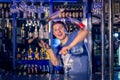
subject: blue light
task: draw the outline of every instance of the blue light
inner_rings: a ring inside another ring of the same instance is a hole
[[[60,43],[60,40],[59,40],[55,38],[54,40],[53,38],[53,47],[57,47]]]
[[[114,33],[114,37],[118,38],[119,34],[118,33]]]

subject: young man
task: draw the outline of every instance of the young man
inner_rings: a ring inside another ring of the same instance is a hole
[[[64,73],[75,74],[83,72],[87,72],[88,70],[88,55],[85,51],[84,43],[84,39],[85,39],[88,33],[88,31],[86,29],[80,30],[81,29],[73,31],[71,34],[67,34],[66,32],[66,28],[64,27],[66,27],[64,23],[60,21],[56,21],[58,22],[54,22],[52,26],[53,34],[56,38],[60,40],[61,42],[60,46],[56,47],[58,48],[53,49],[48,46],[50,45],[48,45],[41,40],[39,44],[42,47],[46,48],[46,49],[50,56],[50,59],[53,65],[55,66],[59,66],[61,62],[62,64],[63,62]],[[61,59],[58,59],[58,57],[59,55]]]

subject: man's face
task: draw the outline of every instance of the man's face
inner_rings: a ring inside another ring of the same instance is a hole
[[[65,33],[65,29],[63,25],[59,23],[57,25],[56,23],[53,27],[53,32],[54,36],[60,40],[63,40],[65,38],[66,34]]]

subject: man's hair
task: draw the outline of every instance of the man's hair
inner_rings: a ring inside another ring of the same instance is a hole
[[[56,24],[62,24],[67,31],[66,24],[65,26],[64,22],[60,21],[55,21],[57,22],[53,22],[52,27]]]

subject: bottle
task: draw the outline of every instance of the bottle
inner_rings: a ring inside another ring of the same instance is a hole
[[[4,59],[4,56],[7,60],[9,57],[10,51],[7,50],[9,49],[5,46],[7,46],[5,42],[3,42],[2,46],[2,50],[1,57],[2,55]]]
[[[44,48],[41,48],[40,53],[42,61],[44,58]]]
[[[65,9],[60,9],[60,10],[55,12],[45,19],[48,21],[52,20],[58,17],[59,17],[59,16],[64,10]]]
[[[10,21],[8,27],[9,28],[9,32],[8,37],[10,39],[12,39],[12,25]]]
[[[31,68],[31,72],[33,75],[34,72],[34,68],[35,70],[34,66],[35,68],[34,64],[32,64]]]
[[[42,56],[45,61],[46,57],[46,50],[44,48],[42,55]]]
[[[39,60],[40,59],[39,56],[38,48],[36,46],[35,55],[35,60]]]
[[[37,75],[38,71],[38,66],[39,65],[35,64],[35,72]]]
[[[21,38],[24,38],[25,37],[25,33],[24,24],[22,24],[21,34]]]
[[[6,18],[6,15],[7,5],[8,4],[4,3],[4,18]]]
[[[5,25],[4,34],[5,38],[8,38],[9,31],[8,33],[9,30],[8,29],[9,20],[8,18]]]
[[[0,4],[0,18],[2,18],[2,8],[3,4],[1,2]]]
[[[49,60],[50,58],[49,53],[46,51],[45,50],[46,55],[46,59]]]
[[[45,18],[49,16],[50,12],[49,8],[46,4],[45,11]]]
[[[3,32],[2,34],[3,29],[2,31],[1,20],[0,22],[0,40],[3,36]]]
[[[45,39],[49,39],[49,26],[47,25],[45,26],[44,37]]]
[[[34,37],[37,38],[38,36],[37,26],[36,25],[34,33]]]
[[[22,52],[21,51],[22,56],[22,60],[26,60],[25,56],[26,58],[26,52],[24,48]]]
[[[120,65],[120,43],[119,46],[117,50],[118,60],[118,65]]]
[[[21,58],[20,48],[18,46],[17,53],[17,60],[20,60]]]
[[[2,18],[6,17],[5,16],[4,12],[5,14],[4,7],[2,4],[2,11],[1,9]]]
[[[31,72],[31,65],[29,63],[27,66],[27,73],[30,74]]]
[[[85,24],[84,24],[78,20],[74,18],[68,17],[68,18],[71,22],[76,24],[76,26],[77,24],[79,28],[84,29],[85,28]]]
[[[31,48],[29,48],[28,59],[29,60],[33,60],[34,56],[33,52]]]
[[[39,38],[42,39],[44,38],[44,31],[42,23],[39,29]]]
[[[33,37],[33,33],[31,32],[31,28],[29,26],[28,33],[28,39],[31,39]]]

